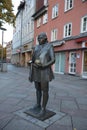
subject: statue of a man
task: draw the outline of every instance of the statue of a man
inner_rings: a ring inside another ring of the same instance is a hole
[[[32,81],[34,81],[36,90],[36,96],[37,102],[33,109],[36,110],[38,109],[39,110],[41,111],[37,114],[40,116],[43,116],[46,112],[46,106],[48,101],[49,95],[49,81],[51,81],[54,77],[53,72],[51,66],[53,63],[54,65],[55,59],[54,50],[52,45],[49,43],[48,42],[46,33],[43,32],[38,35],[38,39],[39,45],[36,45],[36,46],[33,51],[32,58]],[[42,101],[40,100],[43,99]]]

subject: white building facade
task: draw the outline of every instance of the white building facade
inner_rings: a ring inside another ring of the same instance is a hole
[[[31,56],[31,50],[33,45],[34,37],[34,22],[32,18],[33,13],[34,15],[35,9],[36,0],[26,0],[22,2],[21,2],[19,6],[18,7],[18,13],[17,11],[15,26],[13,35],[12,50],[12,60],[11,60],[13,64],[24,66],[27,66],[27,62],[28,62]]]

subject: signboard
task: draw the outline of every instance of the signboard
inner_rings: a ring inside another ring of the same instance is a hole
[[[82,48],[83,48],[87,47],[87,41],[83,42],[82,43]]]

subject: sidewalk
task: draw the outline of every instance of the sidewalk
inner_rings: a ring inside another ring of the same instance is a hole
[[[35,104],[36,99],[35,95],[35,91],[34,84],[29,82],[28,79],[28,68],[19,67],[11,66],[13,65],[8,65],[8,71],[6,72],[0,72],[0,130],[42,130],[40,127],[36,126],[36,128],[26,119],[28,118],[25,119],[20,116],[19,116],[16,114],[15,113],[19,111],[29,107],[29,108]],[[50,81],[49,99],[47,107],[48,108],[58,112],[64,113],[66,115],[64,116],[58,120],[57,120],[47,128],[45,129],[48,130],[87,130],[87,79],[81,79],[80,77],[76,77],[67,75],[56,75],[54,80],[51,83]]]

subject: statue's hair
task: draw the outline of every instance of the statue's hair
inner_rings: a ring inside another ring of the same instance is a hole
[[[38,35],[38,40],[42,38],[47,41],[47,36],[45,32],[43,32]]]

